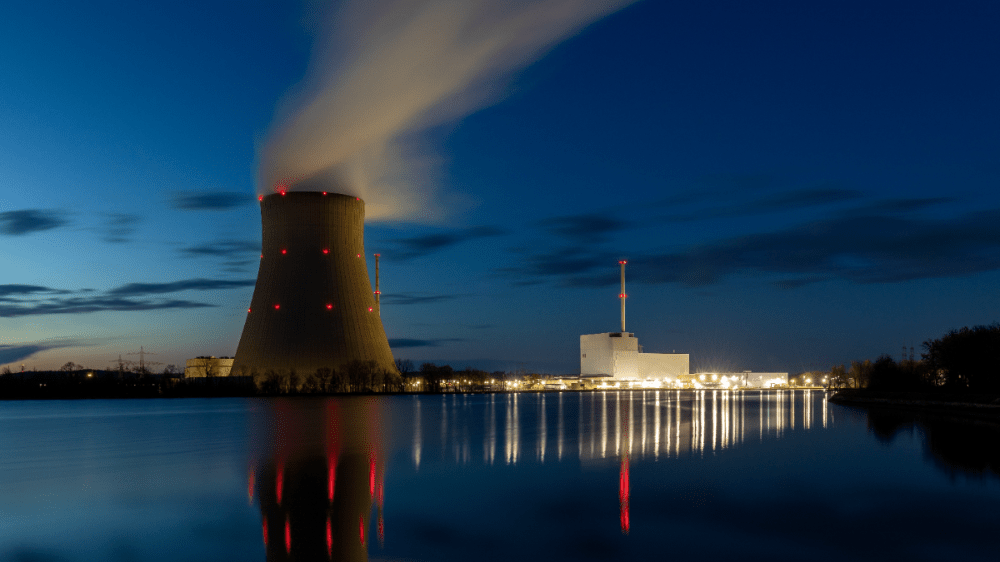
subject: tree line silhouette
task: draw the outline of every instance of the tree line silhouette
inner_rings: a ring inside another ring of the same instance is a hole
[[[871,390],[990,393],[1000,392],[1000,322],[952,330],[940,338],[927,340],[922,345],[921,359],[901,359],[898,363],[887,353],[874,360],[852,361],[849,367],[842,365],[834,366],[829,373],[830,387],[867,388]]]
[[[499,391],[511,388],[529,389],[541,386],[542,375],[534,373],[496,371],[491,373],[469,367],[457,371],[449,365],[423,364],[417,370],[409,359],[396,359],[395,369],[383,369],[373,361],[353,361],[338,368],[321,368],[313,372],[300,372],[293,369],[243,370],[225,375],[206,362],[203,377],[184,377],[183,371],[170,364],[159,374],[134,362],[120,361],[117,367],[100,370],[86,368],[71,361],[58,370],[14,372],[8,366],[0,370],[0,398],[55,398],[140,397],[316,395],[357,393],[440,392],[482,392]]]

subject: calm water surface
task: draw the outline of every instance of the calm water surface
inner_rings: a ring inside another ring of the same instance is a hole
[[[751,560],[996,560],[1000,537],[995,519],[1000,500],[1000,432],[997,425],[882,411],[871,413],[828,403],[824,392],[629,391],[628,392],[398,396],[380,398],[55,401],[0,402],[0,561],[428,560],[642,560],[689,556]]]

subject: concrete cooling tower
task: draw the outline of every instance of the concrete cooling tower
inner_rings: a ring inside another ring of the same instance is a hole
[[[380,369],[395,371],[394,360],[375,303],[367,270],[363,243],[364,202],[355,197],[323,192],[286,192],[261,197],[262,253],[257,281],[231,372],[235,375],[257,372],[294,370],[301,374],[314,372],[320,368],[339,369],[353,360],[374,361]]]

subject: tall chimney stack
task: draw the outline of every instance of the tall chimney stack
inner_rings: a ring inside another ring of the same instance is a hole
[[[621,332],[625,334],[625,300],[627,296],[625,292],[625,267],[627,260],[619,260],[621,271],[621,289],[619,297],[621,302]]]

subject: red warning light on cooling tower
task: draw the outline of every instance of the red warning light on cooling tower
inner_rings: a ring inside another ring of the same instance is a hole
[[[368,307],[368,311],[370,312],[374,310],[373,309],[372,307]]]
[[[362,256],[359,254],[357,254],[357,257],[359,258]]]
[[[282,249],[281,252],[282,255],[287,254],[287,249]]]
[[[327,310],[332,310],[333,306],[333,305],[329,303],[325,305]]]
[[[258,198],[259,201],[262,201],[263,200],[263,196],[261,194]]]
[[[251,308],[248,308],[248,313],[252,312],[251,311]]]
[[[321,251],[323,251],[323,254],[329,254],[329,249],[325,248]]]
[[[275,304],[274,307],[275,311],[276,310],[280,309],[280,305],[279,304]]]
[[[322,195],[326,196],[327,194],[328,193],[324,191],[323,193],[322,191]]]
[[[280,195],[284,196],[285,194],[286,196],[286,192],[283,188],[282,190],[279,190]]]

